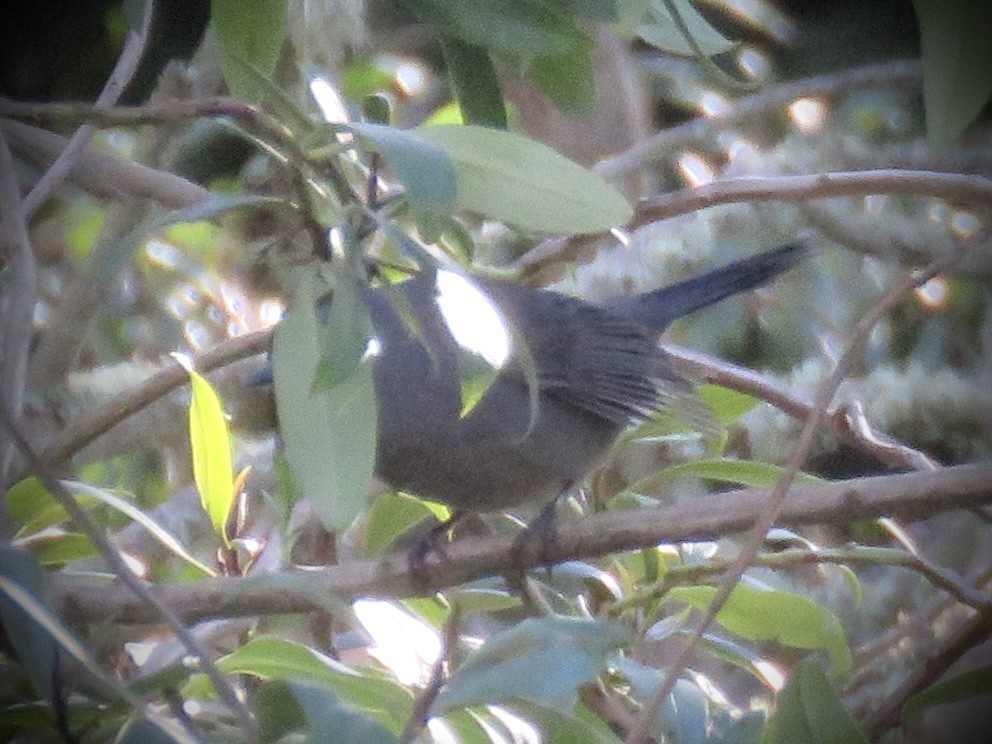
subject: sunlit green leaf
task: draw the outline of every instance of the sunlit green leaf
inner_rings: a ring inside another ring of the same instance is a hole
[[[233,465],[229,430],[219,397],[209,381],[193,369],[189,361],[177,354],[176,358],[189,374],[192,394],[189,409],[189,427],[193,466],[194,480],[200,494],[201,504],[208,515],[213,528],[226,546],[230,545],[226,527],[235,501]]]
[[[44,567],[60,566],[84,558],[94,557],[98,555],[98,551],[88,536],[80,533],[61,532],[57,534],[49,535],[18,544],[19,547],[23,547],[29,550]]]
[[[349,702],[372,712],[376,718],[392,730],[406,722],[412,708],[413,698],[412,693],[394,681],[371,674],[362,674],[302,644],[270,636],[260,636],[251,640],[230,654],[217,660],[217,667],[227,674],[249,674],[265,679],[297,680],[317,684],[336,693]],[[186,694],[192,694],[195,689],[187,685]]]
[[[844,628],[837,616],[804,596],[780,590],[762,589],[739,583],[734,589],[728,601],[716,617],[717,622],[729,630],[751,640],[775,640],[783,644],[804,649],[824,649],[830,654],[835,669],[840,676],[849,675],[852,665],[851,652],[846,640]],[[666,600],[683,601],[696,608],[706,608],[717,590],[710,586],[686,586],[673,588],[665,596]]]
[[[757,398],[723,386],[711,384],[703,384],[697,386],[695,390],[696,395],[709,406],[719,423],[726,426],[734,422],[761,403]]]
[[[755,461],[726,458],[696,460],[668,467],[649,476],[650,481],[656,483],[682,476],[693,476],[756,488],[768,488],[774,486],[781,476],[783,470],[781,466]],[[822,480],[810,474],[799,472],[796,478],[797,482],[816,483]]]
[[[50,526],[66,520],[68,516],[65,510],[36,477],[28,477],[11,486],[4,497],[7,518],[16,531],[17,535],[34,533]]]
[[[419,523],[432,516],[432,512],[424,501],[402,493],[391,492],[381,495],[375,499],[368,513],[363,531],[365,554],[370,557],[380,555],[392,545],[398,537]]]
[[[276,741],[294,730],[308,734],[307,741],[329,741],[354,742],[364,744],[391,744],[397,741],[396,736],[378,722],[354,707],[342,702],[335,694],[326,689],[302,682],[278,680],[262,685],[255,697],[260,720],[260,734],[263,741]]]

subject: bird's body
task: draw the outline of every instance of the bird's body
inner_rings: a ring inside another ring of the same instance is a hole
[[[602,306],[548,291],[531,289],[505,280],[477,280],[527,347],[536,374],[538,397],[536,416],[532,415],[532,390],[519,355],[512,355],[472,411],[463,415],[458,348],[436,303],[434,282],[421,276],[402,283],[405,311],[417,319],[415,333],[387,293],[372,289],[365,295],[380,346],[374,369],[379,419],[376,473],[390,485],[465,511],[498,510],[527,501],[547,502],[580,481],[602,458],[625,427],[657,408],[668,388],[687,385],[672,371],[656,339],[673,320],[728,296],[763,283],[797,262],[800,248],[789,246],[737,262],[673,286]]]

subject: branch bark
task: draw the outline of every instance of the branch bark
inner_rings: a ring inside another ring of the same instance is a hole
[[[425,564],[420,580],[410,574],[406,554],[391,555],[379,560],[363,560],[322,569],[288,570],[265,576],[208,579],[197,583],[152,588],[156,597],[189,623],[211,618],[309,612],[324,608],[328,593],[344,601],[364,597],[398,598],[423,595],[488,576],[540,567],[543,563],[587,558],[669,542],[708,540],[751,529],[767,506],[770,490],[744,489],[693,499],[670,506],[603,513],[561,524],[555,542],[542,546],[531,540],[521,547],[515,534],[459,540],[447,548],[447,560]],[[992,461],[930,471],[794,486],[782,507],[777,524],[792,527],[810,524],[843,523],[886,516],[918,519],[951,509],[972,507],[992,502]],[[68,622],[140,624],[158,622],[159,614],[122,587],[59,577],[54,584],[54,610]]]

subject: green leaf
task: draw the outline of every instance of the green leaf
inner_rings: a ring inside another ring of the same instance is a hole
[[[357,673],[349,667],[301,644],[271,636],[259,636],[217,661],[218,669],[229,674],[249,674],[265,679],[281,679],[311,682],[334,692],[349,702],[373,713],[376,718],[392,730],[403,725],[412,710],[413,698],[410,692],[395,682]],[[191,689],[183,693],[189,695]]]
[[[603,717],[590,713],[588,709],[581,705],[575,706],[574,711],[560,711],[552,708],[525,702],[514,702],[508,709],[537,728],[540,734],[539,741],[543,744],[574,744],[578,741],[582,744],[622,744],[622,740],[615,735],[609,728]],[[491,741],[488,737],[480,740],[486,742]]]
[[[0,585],[0,618],[7,638],[38,696],[52,701],[52,684],[58,662],[56,643],[18,599]],[[0,543],[0,581],[9,582],[33,598],[42,597],[44,593],[45,574],[35,557],[25,551]]]
[[[189,360],[181,355],[176,355],[177,362],[189,373],[192,393],[189,408],[189,430],[193,464],[194,480],[200,494],[201,504],[210,519],[211,525],[226,547],[231,546],[226,528],[235,499],[233,465],[230,435],[226,418],[218,395],[209,381],[193,369]]]
[[[541,0],[476,0],[469,2],[462,0],[405,0],[405,4],[424,20],[439,31],[470,43],[480,45],[500,54],[525,59],[541,53],[560,52],[587,38],[577,25],[575,17]]]
[[[364,532],[364,543],[365,555],[369,557],[381,555],[394,543],[397,538],[419,523],[432,516],[432,511],[423,500],[398,492],[387,492],[374,500],[366,519]]]
[[[595,101],[595,86],[592,57],[593,43],[579,44],[561,52],[542,54],[535,57],[528,67],[529,76],[541,91],[561,110],[574,116],[582,116],[589,113]]]
[[[489,614],[504,611],[521,607],[522,601],[519,597],[500,589],[474,588],[458,588],[446,592],[446,596],[452,605],[456,605],[463,616],[474,614]]]
[[[787,683],[778,696],[775,713],[769,721],[762,737],[763,744],[867,744],[868,738],[842,705],[835,691],[814,659],[806,658],[791,671]]]
[[[988,34],[992,24],[992,4],[981,0],[912,0],[919,24],[924,68],[924,102],[928,140],[934,147],[943,148],[952,143],[975,118],[992,95],[992,46],[988,42]]]
[[[526,229],[574,233],[601,231],[627,222],[632,211],[624,196],[611,185],[592,172],[565,158],[549,147],[515,133],[471,126],[424,126],[415,130],[421,137],[440,146],[448,153],[458,174],[456,208],[482,213],[492,218],[512,223]]]
[[[442,34],[440,40],[448,74],[451,80],[463,123],[503,129],[507,128],[507,111],[492,59],[484,47],[464,42],[459,39]]]
[[[161,544],[168,550],[208,576],[213,576],[217,573],[200,561],[181,544],[172,534],[167,531],[136,506],[108,490],[77,481],[63,481],[64,485],[76,494],[96,500],[120,512],[143,527]]]
[[[316,277],[308,273],[299,284],[295,303],[275,332],[273,347],[274,382],[279,426],[286,455],[302,495],[308,498],[328,531],[344,530],[365,507],[368,486],[373,475],[376,451],[377,409],[370,359],[363,360],[350,377],[327,389],[316,389],[317,367],[326,352],[332,354],[337,350],[320,348],[321,331],[315,309]]]
[[[672,691],[658,710],[655,720],[655,736],[660,741],[691,742],[704,742],[709,721],[706,696],[698,686],[687,680],[678,679]],[[630,681],[635,698],[644,703],[650,702],[664,678],[663,671],[647,666],[628,658],[618,658],[615,663],[617,670]]]
[[[789,646],[805,649],[825,649],[830,655],[836,672],[841,676],[849,675],[852,665],[852,659],[843,626],[837,616],[802,595],[784,591],[764,589],[739,583],[734,589],[728,601],[715,618],[718,623],[732,632],[751,640],[773,640]],[[673,587],[665,596],[666,600],[682,601],[702,610],[711,602],[716,590],[710,586]]]
[[[757,398],[723,386],[708,383],[696,386],[695,393],[700,399],[709,406],[719,423],[726,426],[735,422],[762,402]]]
[[[526,620],[489,638],[485,645],[471,653],[452,675],[434,703],[433,712],[440,713],[468,705],[495,704],[516,700],[534,703],[567,713],[573,709],[576,702],[578,685],[597,676],[614,650],[630,639],[629,631],[621,626],[590,619],[552,616]]]
[[[951,678],[942,680],[912,696],[907,700],[903,708],[903,719],[906,726],[911,729],[927,707],[964,700],[979,695],[986,695],[992,691],[992,667],[983,667],[959,674]]]
[[[328,390],[352,377],[359,369],[373,331],[372,323],[368,310],[360,297],[356,279],[344,272],[337,272],[334,277],[333,308],[326,322],[321,324],[319,343],[322,351],[313,386],[315,392]]]
[[[646,43],[674,55],[689,56],[695,55],[691,45],[675,22],[664,0],[650,0],[649,4],[651,21],[636,26],[635,31]],[[706,56],[711,56],[731,50],[735,45],[717,31],[687,0],[673,0],[677,10],[692,37]]]
[[[171,733],[158,723],[145,718],[137,718],[128,724],[122,731],[120,736],[114,740],[116,744],[190,744],[195,740],[185,732],[180,730]]]
[[[229,88],[234,96],[250,103],[259,103],[266,90],[259,82],[257,75],[246,72],[246,67],[250,67],[266,78],[272,78],[284,40],[285,28],[286,0],[211,0],[211,24],[217,45],[221,68]]]
[[[341,702],[339,698],[328,690],[298,681],[274,681],[264,685],[257,691],[256,700],[260,723],[260,737],[262,741],[275,741],[292,732],[299,731],[309,734],[307,741],[317,742],[324,741],[357,742],[364,744],[391,744],[397,741],[396,737],[379,722],[370,718],[357,709]]]
[[[406,131],[382,125],[367,123],[352,123],[345,128],[356,135],[365,147],[383,156],[396,178],[403,184],[407,198],[416,205],[431,210],[449,211],[454,208],[458,190],[456,170],[449,156],[443,148],[426,138],[418,131]]]
[[[774,486],[785,469],[779,466],[761,462],[728,458],[717,458],[692,461],[669,467],[655,473],[645,479],[657,483],[678,477],[692,476],[757,488],[769,488]],[[800,471],[795,479],[802,483],[815,483],[822,481],[815,476]]]
[[[18,537],[24,534],[31,534],[68,519],[68,515],[62,505],[58,503],[37,477],[32,476],[24,479],[13,485],[5,495],[5,504],[8,520],[15,530]]]
[[[57,662],[56,644],[74,658],[102,687],[130,703],[134,700],[118,682],[105,674],[83,645],[48,607],[44,600],[44,575],[35,559],[26,552],[0,544],[0,618],[21,663],[39,694],[51,699],[53,678]]]
[[[18,543],[18,547],[24,547],[32,553],[42,566],[49,567],[57,567],[84,558],[98,557],[98,551],[88,536],[80,533],[60,532],[56,534],[42,536],[36,539]]]

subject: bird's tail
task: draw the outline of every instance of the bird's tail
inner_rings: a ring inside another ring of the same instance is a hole
[[[797,263],[803,252],[804,246],[797,244],[791,244],[735,262],[667,287],[633,297],[620,300],[607,306],[613,310],[659,334],[673,321],[732,295],[754,288],[768,281]]]

